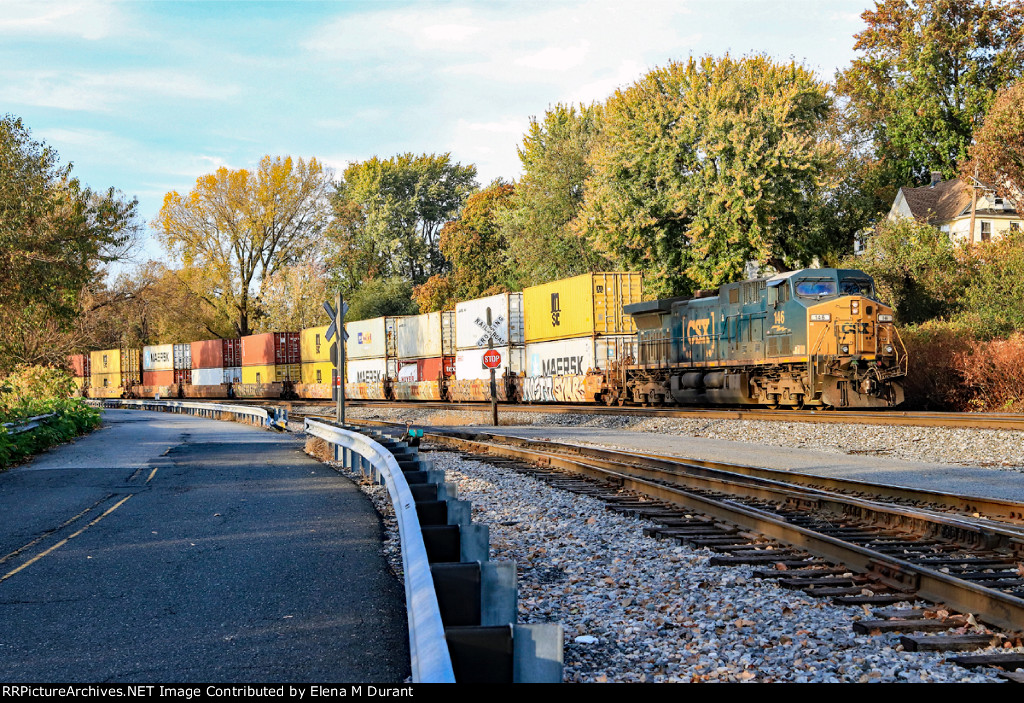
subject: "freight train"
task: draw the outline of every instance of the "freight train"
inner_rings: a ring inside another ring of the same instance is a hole
[[[479,401],[490,399],[489,371],[481,362],[487,349],[497,349],[502,357],[496,394],[501,401],[665,405],[705,404],[853,408],[892,407],[901,404],[908,357],[893,322],[893,310],[877,300],[872,279],[861,271],[841,269],[806,269],[727,285],[689,297],[643,301],[640,273],[594,273],[457,304],[455,310],[414,316],[386,317],[347,323],[345,397],[361,399]],[[141,350],[108,350],[72,358],[72,366],[83,393],[97,397],[173,397],[330,398],[342,381],[337,378],[325,326],[294,333],[269,333],[240,338],[148,347]]]

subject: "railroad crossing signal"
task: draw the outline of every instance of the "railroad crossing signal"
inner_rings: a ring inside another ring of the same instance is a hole
[[[477,345],[481,346],[489,340],[491,344],[500,345],[504,345],[506,340],[503,334],[502,326],[505,320],[503,315],[499,315],[491,324],[478,317],[473,322],[483,334],[477,341]],[[488,317],[490,317],[490,309],[488,309]]]
[[[325,340],[330,341],[338,331],[337,321],[339,316],[329,302],[324,302],[323,307],[330,319],[330,323],[325,335]],[[343,320],[346,313],[349,307],[347,303],[343,302],[341,304],[340,316]],[[348,332],[342,329],[341,337],[342,341],[347,341],[348,337]]]

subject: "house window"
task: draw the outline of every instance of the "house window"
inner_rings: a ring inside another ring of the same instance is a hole
[[[984,243],[991,240],[991,222],[983,221],[981,224],[981,239]]]
[[[1009,226],[1009,231],[1012,232],[1019,232],[1020,230],[1020,223],[1016,222],[1011,222]]]

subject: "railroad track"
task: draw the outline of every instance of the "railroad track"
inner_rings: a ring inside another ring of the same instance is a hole
[[[749,420],[870,425],[971,428],[975,429],[1024,430],[1024,415],[1009,413],[948,413],[944,412],[874,411],[803,410],[799,411],[755,409],[687,409],[677,408],[609,407],[594,405],[545,404],[500,404],[500,411],[560,414],[626,415],[642,417],[685,418],[716,420]],[[456,403],[346,400],[347,407],[359,408],[449,410],[476,410],[482,413],[489,411],[489,404],[468,402]],[[263,404],[285,403],[295,407],[323,407],[326,414],[334,406],[333,401],[307,400],[275,401],[254,401]]]
[[[484,433],[428,428],[424,440],[482,461],[527,473],[557,487],[601,498],[611,510],[643,517],[651,522],[645,534],[716,551],[713,565],[753,564],[756,576],[842,604],[876,608],[870,617],[853,623],[863,633],[907,632],[900,640],[907,651],[963,651],[1008,642],[1020,645],[1024,619],[1024,504],[789,474],[783,472],[584,447]],[[1024,669],[1024,654],[963,655],[950,660],[965,666],[1003,666],[1008,678],[1024,679],[1013,670]],[[1002,634],[965,632],[976,622],[1004,630]],[[934,603],[932,609],[892,607],[915,599]],[[367,421],[371,424],[401,430],[404,424]]]

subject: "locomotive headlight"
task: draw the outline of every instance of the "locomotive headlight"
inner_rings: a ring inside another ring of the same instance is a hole
[[[848,354],[849,352],[849,345],[841,345],[841,350],[843,354]]]
[[[820,321],[829,322],[831,319],[831,315],[828,313],[824,314],[812,314],[810,317],[811,321]]]
[[[892,354],[895,348],[891,345],[886,345],[885,348],[885,352],[888,354]]]
[[[893,315],[889,314],[878,314],[878,322],[893,322]]]
[[[859,301],[854,300],[851,304],[851,306],[855,311],[859,306]]]

